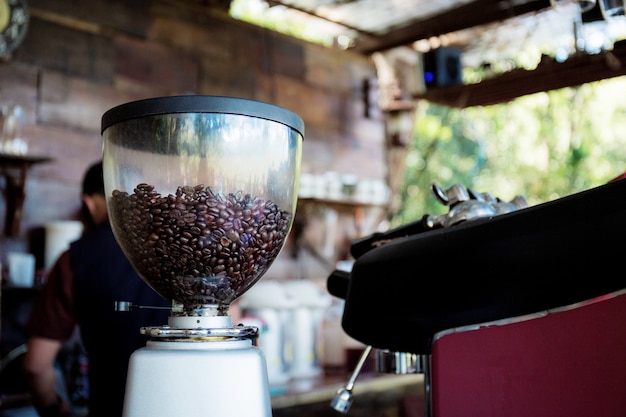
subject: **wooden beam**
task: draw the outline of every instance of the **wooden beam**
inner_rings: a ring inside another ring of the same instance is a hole
[[[376,52],[390,49],[394,47],[409,45],[416,41],[446,34],[487,24],[504,21],[511,18],[533,12],[537,12],[552,7],[550,0],[511,1],[507,0],[476,0],[423,20],[413,22],[409,25],[390,31],[379,37],[365,36],[360,36],[351,50],[368,55]]]
[[[559,62],[547,57],[533,70],[516,69],[498,76],[484,80],[480,83],[434,88],[413,97],[448,106],[462,108],[476,106],[483,106],[504,103],[521,96],[568,87],[572,87],[595,81],[626,75],[626,40],[615,43],[613,50],[591,55],[583,53],[574,56],[563,62]]]

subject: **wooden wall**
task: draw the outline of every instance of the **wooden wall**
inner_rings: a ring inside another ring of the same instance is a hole
[[[76,218],[79,207],[80,183],[84,169],[101,155],[100,117],[108,108],[131,100],[164,95],[191,94],[226,95],[266,101],[296,112],[305,121],[305,139],[303,153],[303,172],[318,174],[328,171],[353,174],[361,178],[385,178],[383,121],[374,99],[367,110],[363,87],[365,80],[376,80],[376,69],[368,57],[306,43],[229,18],[224,10],[212,9],[190,0],[92,0],[85,2],[66,0],[29,0],[31,13],[29,30],[23,43],[10,59],[0,63],[0,104],[19,104],[25,111],[24,135],[29,144],[29,154],[52,157],[54,161],[35,165],[29,173],[26,184],[26,199],[19,237],[2,237],[2,253],[21,245],[37,256],[39,266],[43,261],[43,225],[50,221]],[[4,229],[7,195],[0,198],[0,226]]]

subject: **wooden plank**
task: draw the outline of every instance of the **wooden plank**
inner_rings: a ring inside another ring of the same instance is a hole
[[[40,99],[38,111],[39,123],[68,127],[75,129],[80,129],[99,133],[102,114],[111,107],[135,99],[142,98],[141,95],[130,92],[120,92],[107,85],[94,84],[85,79],[72,77],[59,72],[49,71],[42,71],[40,86]]]
[[[109,39],[102,36],[61,26],[34,18],[31,18],[28,32],[21,47],[15,53],[15,60],[34,66],[63,72],[69,75],[78,76],[99,83],[110,83],[113,77],[113,50]]]
[[[14,104],[22,107],[24,116],[24,123],[25,127],[36,123],[35,118],[35,111],[37,104],[37,94],[38,72],[35,68],[21,64],[5,64],[0,66],[0,105],[7,105]]]
[[[99,0],[91,0],[84,2],[79,2],[63,0],[29,0],[29,7],[32,15],[53,22],[62,23],[68,27],[76,29],[82,28],[86,24],[90,24],[96,27],[103,27],[110,28],[139,36],[146,36],[150,21],[150,13],[146,12],[151,8],[152,0],[127,0],[121,1]]]
[[[156,16],[152,22],[148,36],[150,41],[168,45],[191,55],[211,57],[217,61],[231,61],[235,55],[237,47],[233,37],[232,27],[227,23],[217,19],[208,20],[203,23],[188,22],[166,16]]]
[[[199,70],[200,66],[198,61],[189,55],[162,44],[147,42],[124,36],[116,36],[114,40],[115,52],[114,56],[115,78],[128,79],[139,85],[156,86],[166,94],[187,94],[196,92],[198,88]]]
[[[210,57],[202,57],[198,93],[212,95],[225,95],[251,99],[256,97],[256,93],[259,88],[261,78],[257,69],[251,66],[245,67],[237,67],[238,71],[233,71],[234,63],[229,60],[221,60]]]
[[[275,90],[274,91],[274,103],[295,112],[305,119],[309,125],[316,125],[321,129],[332,131],[340,130],[343,123],[342,118],[344,109],[341,100],[342,97],[336,94],[330,95],[327,92],[301,82],[293,78],[276,75],[273,78]]]

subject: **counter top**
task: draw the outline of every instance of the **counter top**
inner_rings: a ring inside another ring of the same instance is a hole
[[[280,409],[322,402],[328,402],[330,407],[330,401],[335,397],[337,390],[343,387],[351,375],[324,375],[308,378],[294,379],[290,381],[276,393],[271,398],[272,409]],[[368,373],[359,376],[354,385],[353,392],[355,397],[360,395],[391,391],[402,391],[408,388],[417,395],[422,395],[424,374],[409,374],[405,375]]]

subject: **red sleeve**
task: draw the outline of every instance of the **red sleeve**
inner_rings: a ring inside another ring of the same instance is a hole
[[[53,266],[43,287],[32,309],[27,326],[27,330],[30,336],[35,336],[64,341],[72,336],[76,323],[74,316],[73,282],[74,276],[70,263],[70,254],[66,250]]]

